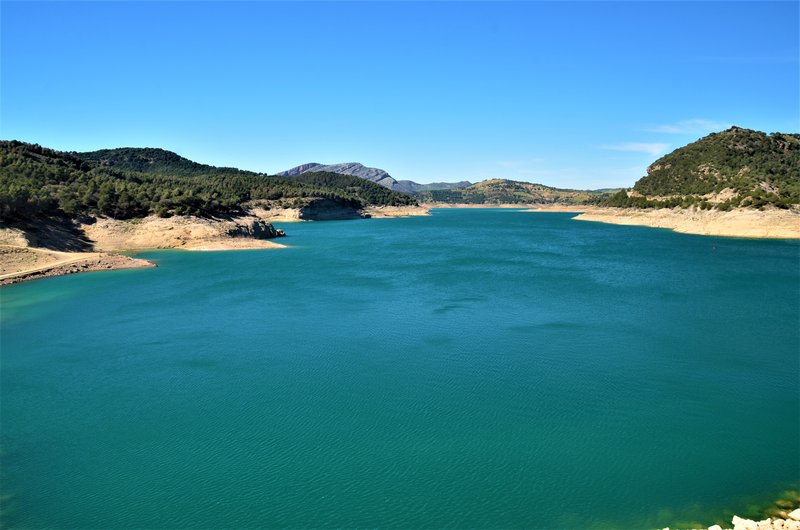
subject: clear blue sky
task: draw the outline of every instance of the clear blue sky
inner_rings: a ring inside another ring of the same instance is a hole
[[[386,169],[396,178],[423,182],[501,177],[568,187],[630,186],[660,154],[732,124],[766,131],[800,132],[799,2],[474,2],[228,3],[206,2],[2,2],[1,7],[0,135],[68,151],[127,146],[160,146],[201,162],[273,173],[309,161],[328,163],[356,161]]]

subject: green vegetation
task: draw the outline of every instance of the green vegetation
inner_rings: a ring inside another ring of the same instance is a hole
[[[795,488],[788,489],[782,492],[777,500],[771,501],[756,500],[745,504],[734,509],[726,510],[722,516],[713,523],[721,526],[724,528],[730,526],[730,521],[734,515],[746,519],[757,521],[767,518],[778,519],[787,519],[787,514],[800,506],[800,492]],[[707,528],[708,525],[702,524],[692,528]]]
[[[174,176],[192,176],[214,174],[225,174],[252,175],[252,172],[244,171],[234,168],[216,167],[191,161],[172,152],[157,148],[118,148],[114,149],[107,149],[90,152],[71,153],[79,158],[93,163],[98,166],[133,172],[161,174],[168,174]]]
[[[542,204],[556,203],[583,204],[589,203],[601,195],[587,191],[582,191],[558,189],[538,184],[500,179],[493,179],[476,183],[465,188],[422,191],[413,195],[422,202],[439,202],[457,204]]]
[[[768,206],[787,208],[800,203],[800,135],[775,133],[768,135],[762,132],[733,127],[725,131],[711,134],[660,158],[648,168],[648,175],[640,179],[633,187],[634,194],[630,196],[623,191],[609,196],[602,204],[612,206],[646,208],[660,207],[693,206],[726,210],[736,207],[762,208]],[[712,196],[726,191],[724,199]]]
[[[54,216],[78,217],[85,215],[101,215],[121,219],[142,217],[151,214],[162,216],[181,215],[213,216],[240,213],[245,205],[257,203],[267,206],[300,206],[314,198],[328,198],[348,207],[359,208],[369,205],[415,205],[414,199],[357,177],[327,173],[311,173],[294,178],[269,176],[231,168],[219,168],[195,163],[165,150],[125,148],[84,153],[64,153],[17,141],[0,141],[0,220],[12,221]]]

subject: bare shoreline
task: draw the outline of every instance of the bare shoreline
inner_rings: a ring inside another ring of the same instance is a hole
[[[192,217],[161,218],[150,216],[142,219],[130,220],[100,219],[68,229],[61,226],[42,226],[27,233],[19,228],[0,228],[0,286],[49,277],[85,272],[134,268],[155,267],[156,263],[143,259],[130,257],[119,253],[164,249],[177,249],[191,251],[222,251],[285,248],[286,246],[268,239],[278,234],[271,226],[254,216],[228,219],[204,219]]]
[[[118,253],[149,250],[172,249],[191,251],[225,251],[275,249],[288,247],[273,240],[276,234],[268,222],[302,222],[301,212],[298,208],[266,210],[254,207],[248,214],[227,219],[208,219],[189,216],[165,218],[154,216],[130,220],[101,218],[79,225],[79,230],[86,238],[78,243],[89,244],[90,251],[51,250],[70,246],[65,244],[73,235],[62,229],[46,230],[31,237],[19,228],[0,228],[0,286],[47,277],[94,271],[149,267],[157,266],[148,260],[126,256]],[[413,206],[393,207],[368,207],[361,212],[369,218],[388,218],[429,215],[427,208]]]
[[[686,209],[633,210],[613,208],[592,208],[582,212],[573,219],[581,221],[600,222],[621,225],[634,225],[669,229],[681,233],[698,235],[726,237],[785,239],[800,239],[800,210],[771,210],[737,209],[729,211]]]
[[[45,277],[92,271],[156,266],[152,262],[118,254],[117,252],[163,249],[178,249],[190,251],[222,251],[285,248],[283,244],[260,237],[264,221],[285,220],[300,221],[295,211],[268,212],[255,210],[251,215],[225,220],[212,220],[189,217],[159,218],[153,216],[131,221],[99,219],[93,223],[80,226],[92,244],[94,252],[61,252],[31,245],[20,230],[0,228],[0,286]],[[363,213],[372,218],[384,218],[428,215],[431,208],[493,208],[520,209],[526,212],[558,212],[575,213],[574,220],[670,229],[681,233],[726,237],[800,239],[800,209],[782,210],[737,209],[729,211],[689,209],[665,209],[645,210],[557,204],[445,204],[431,203],[413,207],[366,208]]]
[[[60,252],[34,248],[9,246],[3,245],[0,249],[0,258],[2,258],[2,274],[0,274],[0,286],[9,285],[43,278],[86,272],[157,267],[155,263],[147,260],[113,253],[95,252]]]
[[[654,209],[615,208],[590,205],[540,204],[503,204],[493,205],[451,204],[447,205],[434,203],[424,205],[429,208],[510,208],[521,209],[525,212],[553,212],[576,213],[574,220],[670,229],[676,232],[697,235],[725,237],[783,239],[800,239],[800,209],[796,208],[785,210],[776,208],[764,210],[739,208],[728,211],[712,210],[702,210],[694,208]]]

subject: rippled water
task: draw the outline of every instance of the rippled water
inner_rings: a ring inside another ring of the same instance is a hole
[[[0,392],[3,509],[6,526],[94,528],[151,527],[643,527],[713,519],[728,507],[773,495],[799,479],[800,245],[796,242],[709,238],[638,227],[624,227],[572,221],[570,215],[488,210],[442,210],[427,218],[286,224],[288,249],[210,253],[147,252],[160,268],[52,278],[2,289]]]

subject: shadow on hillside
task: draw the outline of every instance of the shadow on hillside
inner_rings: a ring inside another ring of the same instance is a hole
[[[41,221],[17,223],[11,226],[22,230],[29,242],[30,246],[59,251],[84,252],[93,250],[93,244],[77,222],[72,220],[54,218]]]

